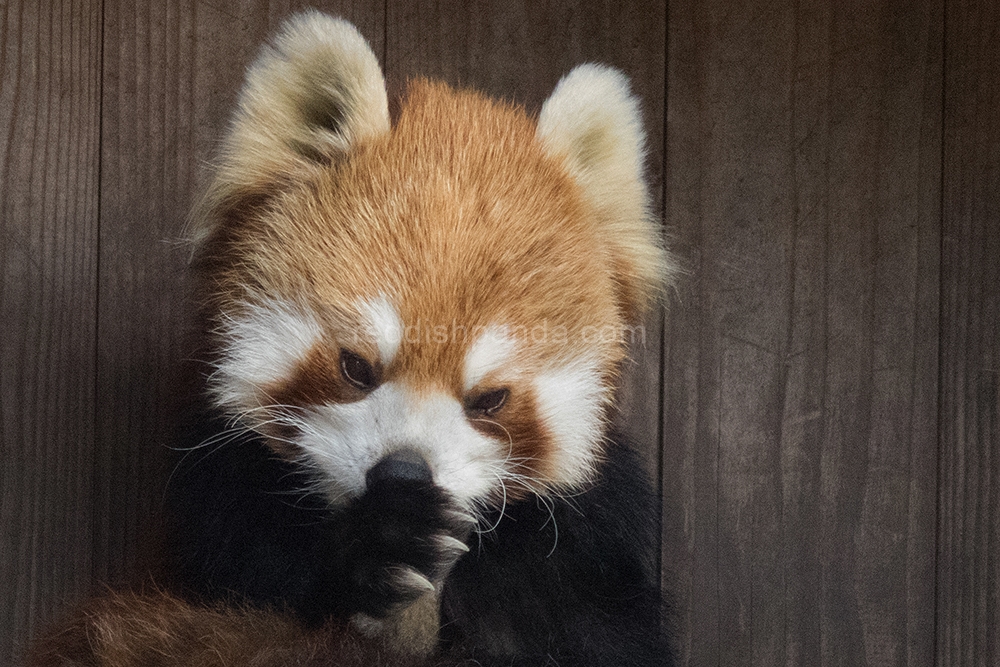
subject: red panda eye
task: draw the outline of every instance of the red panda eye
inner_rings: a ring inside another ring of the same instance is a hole
[[[505,388],[489,391],[475,396],[468,400],[466,404],[467,411],[479,415],[491,416],[498,412],[505,404],[509,396],[509,390]]]
[[[340,357],[340,366],[343,377],[351,384],[361,390],[368,391],[374,388],[378,382],[375,371],[371,364],[363,358],[356,354],[346,350],[342,350]]]

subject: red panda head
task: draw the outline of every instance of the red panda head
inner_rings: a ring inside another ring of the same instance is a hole
[[[276,452],[312,467],[332,501],[354,498],[364,492],[366,472],[386,455],[413,449],[427,462],[436,483],[471,510],[519,495],[568,491],[589,480],[601,455],[607,414],[628,340],[671,267],[651,218],[642,173],[643,138],[638,108],[621,73],[595,65],[582,65],[563,78],[535,121],[520,109],[437,83],[412,82],[394,127],[390,123],[383,79],[374,54],[352,25],[312,11],[293,18],[250,69],[210,192],[195,219],[196,265],[212,331],[214,373],[208,389],[213,402],[244,426],[262,433]]]

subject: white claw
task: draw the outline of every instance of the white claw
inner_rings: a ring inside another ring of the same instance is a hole
[[[455,551],[461,553],[465,553],[469,552],[469,548],[465,543],[450,535],[443,535],[438,537],[439,545],[443,550],[450,551]]]
[[[394,581],[398,587],[413,590],[429,593],[436,591],[433,583],[414,569],[407,567],[394,568]]]

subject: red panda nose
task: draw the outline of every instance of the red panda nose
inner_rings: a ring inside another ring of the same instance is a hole
[[[433,482],[433,476],[430,468],[424,458],[417,451],[410,449],[402,449],[385,456],[366,473],[366,485],[370,489],[382,483],[401,482]]]

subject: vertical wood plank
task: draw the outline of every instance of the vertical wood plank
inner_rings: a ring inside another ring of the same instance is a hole
[[[184,276],[188,250],[183,240],[187,212],[206,183],[208,164],[229,120],[244,73],[260,47],[292,10],[317,3],[252,0],[207,3],[194,0],[166,3],[151,0],[106,0],[102,168],[100,317],[98,344],[98,441],[96,490],[99,521],[96,528],[95,562],[99,579],[111,582],[143,571],[142,545],[153,545],[165,480],[173,420],[179,402],[177,369],[189,350],[184,333],[190,312]],[[328,2],[318,7],[355,21],[380,52],[383,9],[366,3]]]
[[[102,223],[98,345],[98,446],[95,485],[98,513],[95,528],[95,568],[98,579],[112,583],[134,572],[139,541],[150,539],[164,479],[165,451],[169,438],[168,415],[172,402],[170,377],[179,355],[177,335],[184,303],[180,277],[185,252],[179,242],[193,179],[194,85],[196,30],[194,3],[118,2],[105,2],[105,36],[101,204]]]
[[[418,76],[440,79],[453,85],[478,89],[487,94],[524,105],[531,112],[537,112],[562,75],[582,62],[599,62],[615,66],[629,75],[634,91],[642,101],[649,146],[648,172],[659,207],[662,161],[665,37],[665,3],[645,1],[572,0],[556,3],[513,2],[467,3],[454,1],[396,0],[388,3],[386,58],[386,73],[392,87],[401,88],[406,79]],[[620,397],[620,424],[644,455],[650,471],[656,471],[659,449],[661,314],[656,313],[646,321],[625,370],[626,378]]]
[[[28,635],[50,619],[65,599],[81,594],[90,584],[90,520],[93,509],[91,490],[94,437],[95,328],[98,210],[100,3],[86,0],[54,4],[15,0],[0,4],[0,602],[0,664],[13,665]]]
[[[941,2],[751,2],[738,7],[720,1],[678,0],[669,6],[666,214],[692,264],[692,278],[668,324],[665,361],[664,492],[664,563],[675,565],[683,606],[684,641],[689,664],[929,665],[932,648],[935,423],[940,157]]]
[[[827,312],[823,441],[820,482],[823,577],[821,656],[825,664],[930,664],[933,651],[932,555],[934,544],[936,469],[935,460],[940,222],[940,140],[944,5],[938,0],[917,3],[887,2],[877,4],[834,5],[831,49],[837,66],[830,79],[829,198],[825,302]]]
[[[938,666],[995,666],[1000,660],[1000,454],[1000,110],[1000,4],[983,0],[961,0],[947,3],[944,146],[944,172],[941,337],[940,514],[938,564]]]

